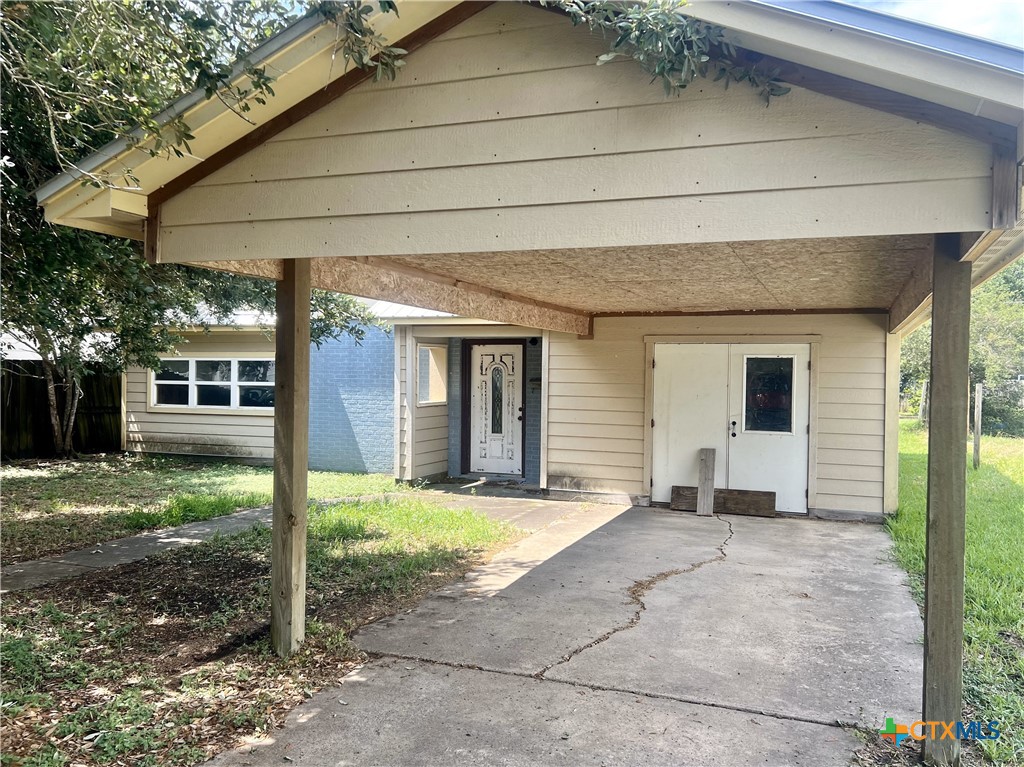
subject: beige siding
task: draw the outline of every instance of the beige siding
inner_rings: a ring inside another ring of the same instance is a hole
[[[988,226],[991,147],[943,130],[797,88],[768,106],[749,88],[700,83],[671,99],[629,59],[595,67],[595,56],[606,50],[607,41],[544,11],[500,2],[414,54],[395,83],[365,83],[161,206],[161,259],[172,261],[247,257],[383,255],[560,248],[978,230]]]
[[[552,333],[549,359],[548,462],[548,487],[641,495],[644,491],[645,336],[664,335],[748,336],[755,343],[758,335],[820,335],[818,361],[816,479],[816,508],[882,512],[885,449],[886,317],[881,314],[832,315],[605,318],[596,319],[594,340],[582,340]]]
[[[401,480],[408,480],[448,473],[448,404],[417,405],[417,377],[415,352],[417,340],[427,340],[414,338],[412,328],[405,326],[395,326],[396,358],[396,372],[399,382],[397,429],[397,452],[399,460],[396,475]],[[430,343],[447,343],[436,339]]]
[[[401,480],[408,480],[412,479],[410,458],[411,448],[409,441],[410,432],[409,381],[409,371],[407,355],[408,337],[409,331],[407,327],[397,325],[394,330],[395,334],[397,372],[399,383],[399,396],[396,400],[396,405],[398,409],[398,433],[396,442],[398,447],[397,477]]]
[[[412,478],[418,478],[439,475],[446,475],[448,471],[449,411],[447,403],[424,405],[418,404],[419,393],[418,389],[419,373],[416,352],[418,342],[446,345],[446,341],[434,338],[413,338],[410,331],[410,341],[408,346],[411,386],[409,401],[412,408],[413,426],[413,447]]]
[[[268,415],[222,411],[208,411],[181,409],[156,409],[151,406],[149,389],[150,371],[140,368],[130,368],[126,374],[125,397],[125,448],[130,451],[273,459],[273,418]],[[260,332],[228,331],[187,335],[188,343],[179,346],[178,351],[181,357],[237,357],[246,354],[273,355],[275,342]]]

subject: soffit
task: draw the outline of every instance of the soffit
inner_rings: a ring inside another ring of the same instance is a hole
[[[594,313],[678,312],[833,309],[886,309],[920,260],[930,257],[930,236],[899,236],[773,241],[750,241],[644,247],[451,254],[379,259],[382,264],[387,261],[536,300]]]

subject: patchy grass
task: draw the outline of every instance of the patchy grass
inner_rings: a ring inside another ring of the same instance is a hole
[[[977,472],[968,467],[964,662],[965,718],[1000,721],[1003,735],[999,740],[979,742],[987,759],[1002,764],[1024,764],[1024,439],[983,436],[981,466]],[[927,454],[927,434],[914,422],[901,423],[900,446],[900,512],[887,522],[898,560],[910,574],[913,593],[919,604],[923,603]]]
[[[355,628],[412,605],[428,591],[464,574],[498,547],[519,537],[515,528],[467,510],[452,510],[409,497],[388,500],[321,504],[311,510],[308,549],[308,640],[301,651],[285,662],[270,652],[268,638],[270,532],[261,527],[47,587],[5,596],[0,651],[3,692],[4,765],[34,766],[75,764],[192,765],[238,743],[240,738],[267,732],[282,722],[288,710],[322,687],[335,683],[363,659],[348,637]]]
[[[217,461],[200,461],[180,457],[111,455],[64,461],[17,461],[0,466],[0,544],[5,564],[66,552],[143,531],[213,518],[242,509],[270,504],[272,495],[272,468]],[[391,476],[309,472],[309,498],[316,500],[333,499],[397,491]]]

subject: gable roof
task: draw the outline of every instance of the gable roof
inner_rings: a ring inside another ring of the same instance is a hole
[[[831,2],[799,3],[783,0],[724,3],[714,0],[694,0],[687,8],[690,15],[726,27],[735,41],[749,51],[802,66],[802,70],[785,69],[783,79],[814,89],[822,73],[845,78],[841,83],[862,83],[909,97],[914,115],[928,119],[920,104],[935,104],[961,114],[953,128],[975,130],[1008,148],[1015,145],[1024,106],[1024,81],[1018,50],[864,9]],[[141,184],[137,190],[103,190],[83,186],[75,172],[62,173],[36,190],[49,221],[141,239],[150,203],[167,197],[329,102],[369,76],[361,70],[342,71],[331,59],[336,36],[319,17],[306,17],[275,36],[254,52],[250,60],[277,73],[276,96],[249,113],[254,125],[238,118],[217,100],[206,100],[200,91],[182,97],[164,113],[168,116],[184,114],[195,136],[193,157],[152,159],[122,141],[113,142],[81,162],[81,169],[94,172],[131,165]],[[411,51],[462,22],[491,3],[398,0],[400,15],[377,14],[374,26],[397,45]],[[858,94],[838,93],[838,97],[856,99]]]

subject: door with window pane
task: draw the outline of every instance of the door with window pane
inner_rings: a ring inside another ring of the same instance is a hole
[[[809,413],[809,346],[805,344],[743,344],[730,346],[730,423],[728,485],[731,489],[776,491],[776,507],[779,511],[802,512],[807,510],[808,435]]]
[[[476,472],[521,475],[523,463],[522,449],[523,422],[522,377],[523,345],[497,344],[493,345],[473,345],[470,357],[471,404],[470,409],[470,471]]]
[[[668,502],[673,485],[693,486],[697,484],[700,448],[716,449],[715,488],[774,491],[778,511],[806,512],[807,504],[810,346],[806,344],[656,344],[653,382],[652,501]]]

